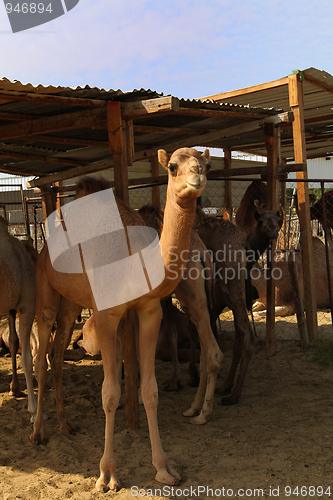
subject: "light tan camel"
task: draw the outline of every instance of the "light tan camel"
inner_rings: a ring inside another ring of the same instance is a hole
[[[295,310],[294,297],[286,255],[284,253],[281,258],[275,262],[274,268],[275,268],[274,274],[276,278],[275,285],[275,316],[286,316],[294,314]],[[323,242],[317,237],[312,237],[315,281],[317,309],[323,309],[330,308],[325,246]],[[261,317],[265,317],[267,313],[266,308],[266,284],[267,277],[264,270],[256,276],[254,275],[253,283],[256,287],[258,291],[259,297],[253,306],[254,316]],[[295,256],[301,289],[304,296],[303,274],[301,254],[296,251]],[[333,255],[330,251],[331,285],[333,291]]]
[[[210,326],[209,307],[212,307],[213,268],[211,256],[196,231],[192,230],[186,268],[181,280],[175,289],[174,293],[188,317],[199,333],[200,341],[206,350],[216,350],[218,347]],[[177,390],[181,389],[180,378],[180,369],[177,351],[177,330],[168,309],[168,303],[163,303],[163,315],[165,330],[169,332],[168,338],[171,349],[173,372],[171,380],[166,389],[170,390]],[[150,206],[144,206],[139,211],[146,224],[161,233],[163,225],[163,211]],[[196,350],[194,345],[190,350],[192,357],[190,361],[190,385],[198,385],[198,376],[196,368]],[[207,409],[207,413],[194,418],[189,422],[198,424],[206,423],[211,412],[213,401],[211,401],[211,407]],[[209,373],[203,376],[203,387],[206,387],[207,376],[212,384],[216,375]],[[190,411],[185,412],[184,416],[193,416]],[[201,369],[205,370],[205,360]],[[189,331],[191,342],[193,337]],[[203,390],[201,386],[200,396]],[[203,402],[201,401],[200,411]]]
[[[33,388],[33,366],[30,345],[30,334],[35,314],[35,268],[30,255],[26,249],[25,244],[13,236],[9,234],[6,221],[0,216],[0,280],[1,284],[0,293],[0,317],[8,316],[10,332],[8,344],[12,359],[12,366],[13,370],[12,381],[10,385],[10,394],[14,396],[22,396],[17,375],[16,355],[19,347],[19,342],[15,326],[16,318],[18,314],[19,322],[19,335],[22,347],[22,353],[21,360],[26,380],[28,395],[28,409],[33,419],[36,413],[36,403]]]
[[[100,476],[96,484],[97,490],[105,492],[109,489],[118,490],[121,486],[116,476],[116,461],[113,450],[113,433],[115,412],[118,405],[120,394],[120,386],[117,379],[116,354],[117,327],[123,315],[130,309],[136,309],[139,321],[139,344],[141,379],[141,395],[147,414],[152,450],[152,461],[157,470],[156,480],[169,485],[177,484],[181,477],[178,472],[172,469],[160,442],[157,419],[158,392],[155,375],[155,347],[162,315],[160,303],[160,298],[166,296],[173,291],[181,278],[182,266],[184,266],[183,251],[189,250],[191,230],[195,216],[196,199],[200,196],[206,183],[206,173],[209,166],[209,153],[207,149],[202,155],[194,149],[183,148],[174,152],[170,159],[165,151],[159,150],[158,155],[159,161],[168,172],[167,199],[164,218],[164,225],[160,241],[165,273],[162,283],[145,295],[126,303],[105,310],[97,310],[94,297],[86,273],[66,274],[58,272],[52,267],[47,246],[41,253],[37,264],[36,277],[37,289],[36,312],[39,334],[39,350],[36,363],[36,372],[38,383],[38,408],[33,432],[29,439],[34,443],[46,442],[43,417],[43,395],[46,376],[46,347],[52,326],[57,316],[61,294],[74,304],[93,309],[97,336],[103,360],[104,379],[102,391],[102,400],[106,418],[105,449],[100,464]],[[58,363],[53,362],[58,415],[61,431],[70,432],[77,428],[68,421],[64,408],[61,382],[63,353],[67,341],[65,337],[78,314],[73,305],[64,307],[61,313],[64,323],[67,322],[67,330],[58,328],[55,340],[53,357]],[[141,226],[145,223],[137,212],[118,200],[117,205],[124,226]],[[106,186],[92,178],[87,178],[79,182],[76,198],[93,193]],[[218,370],[219,362],[216,353],[209,353],[209,362]],[[214,394],[206,394],[206,400],[211,400]],[[175,264],[174,268],[170,270],[170,264]],[[62,339],[57,341],[59,334]]]
[[[261,211],[266,209],[267,201],[267,184],[258,179],[254,181],[249,185],[244,194],[236,213],[235,223],[243,232],[247,236],[256,228],[256,221],[254,215],[255,211],[261,212]]]
[[[248,311],[252,306],[253,288],[251,282],[251,270],[257,258],[267,247],[270,240],[276,238],[281,227],[282,221],[279,213],[269,211],[261,213],[257,221],[257,225],[254,231],[246,241],[244,233],[232,223],[212,216],[205,215],[202,210],[197,209],[197,218],[196,225],[199,235],[208,249],[213,252],[216,280],[214,281],[213,302],[214,306],[211,312],[211,320],[213,324],[226,306],[232,310],[234,316],[235,336],[232,361],[228,376],[221,389],[216,392],[220,394],[226,394],[231,392],[230,396],[222,399],[222,405],[229,405],[236,404],[241,394],[248,366],[254,347],[254,334],[248,316]],[[239,376],[234,387],[234,380],[237,368],[240,362]]]

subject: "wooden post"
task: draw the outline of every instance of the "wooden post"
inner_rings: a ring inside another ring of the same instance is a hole
[[[299,333],[301,343],[303,347],[308,348],[309,346],[309,340],[308,335],[307,326],[304,314],[304,307],[301,289],[299,282],[299,279],[297,267],[295,260],[295,252],[288,252],[288,266],[293,293],[296,313]]]
[[[225,202],[226,210],[229,215],[230,220],[232,221],[232,195],[231,180],[226,180],[225,183]],[[224,168],[227,169],[231,169],[231,165],[232,161],[231,156],[231,152],[230,148],[224,148]]]
[[[126,203],[129,204],[128,187],[128,165],[133,162],[134,151],[133,125],[131,120],[124,120],[122,117],[120,102],[107,102],[107,119],[110,150],[113,155],[114,179],[114,185],[115,195]],[[125,376],[126,414],[127,427],[133,429],[139,429],[138,391],[137,370],[137,360],[135,334],[131,314],[128,310],[122,319],[124,372]]]
[[[44,223],[44,225],[46,221],[48,216],[52,214],[56,209],[56,196],[52,190],[51,185],[44,185],[41,190],[42,206],[43,211]]]
[[[274,261],[274,256],[276,240],[273,240],[270,244],[268,249],[267,268],[268,266],[267,295],[267,307],[266,330],[266,356],[270,357],[273,355],[275,347],[275,285],[273,277]],[[277,185],[276,176],[277,154],[277,130],[273,124],[265,124],[265,141],[267,152],[267,189],[268,193],[267,208],[275,211],[277,208]]]
[[[157,208],[160,208],[160,191],[159,186],[153,186],[152,189],[152,205]],[[159,165],[158,158],[159,157],[155,156],[151,158],[150,157],[151,167],[151,173],[152,177],[160,175],[159,174]]]
[[[280,191],[281,195],[280,202],[280,206],[283,213],[283,222],[280,233],[280,248],[285,250],[286,249],[287,239],[287,234],[286,213],[287,206],[286,193],[286,182],[281,180],[280,185]],[[287,174],[285,174],[285,179],[287,179]],[[282,160],[284,164],[286,162]]]
[[[129,152],[128,129],[126,121],[122,119],[121,112],[121,103],[117,101],[107,103],[107,118],[109,142],[110,150],[113,155],[113,162],[115,190],[115,195],[126,203],[129,203],[128,190],[128,163],[127,161]]]
[[[298,209],[301,231],[301,248],[303,271],[304,295],[304,300],[308,333],[310,343],[314,342],[318,335],[316,298],[313,256],[310,216],[310,208],[308,186],[308,182],[301,181],[308,178],[307,171],[296,172],[297,184]],[[289,103],[294,115],[294,120],[292,124],[293,129],[294,149],[294,157],[295,163],[306,163],[306,148],[303,103],[304,98],[303,89],[303,84],[299,75],[295,74],[288,77],[289,97]]]

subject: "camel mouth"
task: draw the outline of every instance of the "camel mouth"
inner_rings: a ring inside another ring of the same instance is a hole
[[[193,191],[198,191],[203,190],[207,182],[207,180],[206,180],[203,182],[194,183],[187,181],[186,183],[188,188]]]

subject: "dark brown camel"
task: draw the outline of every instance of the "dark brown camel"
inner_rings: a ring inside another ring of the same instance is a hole
[[[220,394],[228,394],[231,390],[231,396],[222,399],[222,405],[236,404],[240,397],[248,366],[254,347],[254,334],[248,316],[248,311],[252,306],[252,297],[251,270],[257,258],[267,247],[270,240],[276,238],[281,227],[282,221],[279,212],[263,211],[257,219],[257,226],[247,240],[242,231],[229,221],[224,221],[213,216],[206,216],[202,210],[197,209],[197,217],[196,226],[199,234],[208,249],[213,252],[215,282],[214,280],[213,302],[214,306],[211,312],[211,321],[215,322],[225,307],[229,307],[234,314],[235,337],[231,367],[227,378],[221,389],[216,392]],[[236,371],[240,361],[240,371],[236,385],[233,387]]]
[[[41,252],[38,260],[36,274],[37,291],[36,310],[39,338],[39,349],[36,364],[36,372],[38,383],[38,408],[33,432],[29,439],[34,443],[46,442],[46,438],[42,416],[44,387],[46,378],[46,347],[53,324],[57,316],[61,294],[74,304],[66,310],[67,330],[62,330],[62,340],[58,342],[59,347],[53,357],[53,364],[57,402],[58,418],[61,424],[61,430],[67,432],[76,431],[76,426],[69,421],[64,409],[61,381],[64,349],[66,345],[66,335],[78,314],[75,304],[93,309],[97,337],[103,360],[104,379],[102,391],[102,397],[106,420],[105,439],[105,449],[100,464],[100,476],[96,484],[98,490],[104,492],[110,489],[117,490],[121,487],[116,475],[116,462],[113,450],[113,433],[115,413],[120,397],[120,388],[117,376],[117,329],[122,316],[130,309],[136,309],[139,321],[140,367],[141,373],[141,394],[147,415],[152,447],[152,461],[157,470],[156,480],[169,485],[177,484],[181,477],[171,466],[161,444],[157,421],[158,392],[155,375],[155,348],[162,315],[160,303],[160,298],[167,296],[174,290],[182,276],[182,269],[186,263],[183,256],[189,249],[192,226],[195,218],[196,199],[200,196],[206,183],[206,173],[209,167],[209,154],[206,150],[202,155],[194,149],[182,148],[169,157],[163,149],[158,152],[159,161],[168,172],[167,198],[160,244],[164,271],[164,278],[160,284],[144,295],[121,304],[105,309],[98,309],[87,272],[58,272],[51,264],[48,246]],[[139,214],[125,204],[117,200],[117,205],[123,227],[144,226],[143,220]],[[87,178],[79,184],[76,200],[110,187],[95,179]],[[207,352],[207,372],[217,375],[220,366],[219,349]],[[214,387],[208,382],[202,410],[203,415],[210,406],[210,401],[213,397]],[[101,250],[105,258],[109,253],[110,246],[103,246]],[[61,225],[56,227],[56,236],[64,231]],[[55,345],[60,331],[58,326],[55,341]],[[108,198],[112,198],[111,191],[107,191]],[[93,229],[101,229],[97,220],[98,227]]]
[[[267,201],[267,184],[258,179],[250,183],[243,196],[240,204],[237,210],[235,220],[236,226],[240,228],[247,237],[256,227],[256,221],[254,215],[255,211],[261,212],[261,211],[266,209]]]

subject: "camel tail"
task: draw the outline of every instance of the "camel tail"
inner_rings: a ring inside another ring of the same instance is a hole
[[[89,175],[81,177],[77,182],[76,185],[75,199],[104,190],[111,188],[111,184],[109,181],[102,177],[97,178]]]

